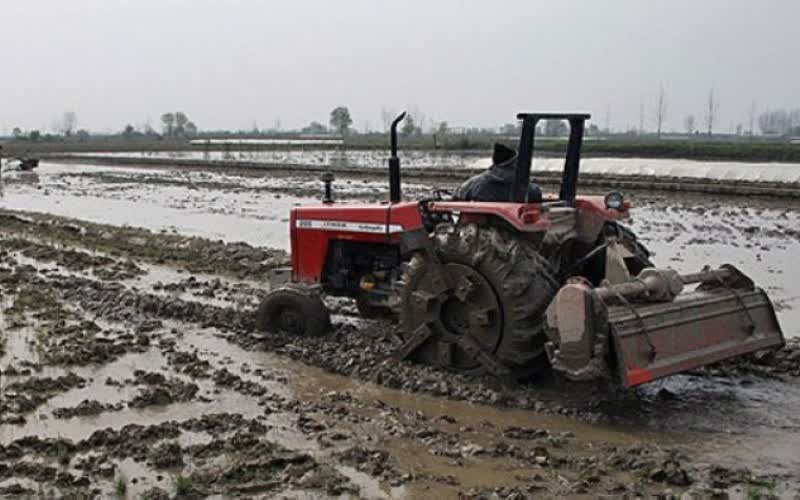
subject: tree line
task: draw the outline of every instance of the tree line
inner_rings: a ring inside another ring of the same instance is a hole
[[[448,122],[429,119],[424,113],[412,108],[401,125],[400,132],[405,138],[427,134],[433,137],[434,145],[446,145],[449,136],[471,134],[486,135],[519,136],[519,123],[507,123],[497,127],[450,128]],[[764,136],[800,136],[800,108],[766,110],[757,115],[754,102],[749,111],[747,124],[737,124],[735,131],[737,135],[755,135],[755,125]],[[261,132],[255,124],[252,131],[207,131],[204,135],[241,135],[286,134],[297,133],[314,136],[337,134],[342,137],[359,133],[353,126],[354,120],[347,106],[337,106],[330,111],[327,125],[317,121],[312,121],[298,131],[281,131],[279,118],[274,129]],[[161,132],[156,131],[149,123],[137,126],[128,123],[117,135],[127,139],[143,138],[160,139],[182,139],[196,137],[200,132],[196,124],[182,111],[164,113],[160,116]],[[37,129],[25,131],[15,126],[11,134],[16,141],[54,141],[65,140],[84,141],[89,139],[90,134],[87,130],[78,128],[78,118],[75,112],[67,111],[51,127],[52,133],[44,133]],[[700,118],[693,114],[685,116],[683,122],[684,131],[691,136],[712,136],[718,124],[719,102],[714,88],[708,90]],[[643,101],[640,106],[639,128],[626,130],[620,135],[635,136],[653,133],[659,140],[664,132],[664,125],[668,115],[668,100],[663,84],[659,84],[653,103],[652,112],[653,132],[645,131],[645,107]],[[537,136],[562,137],[569,133],[566,122],[549,119],[538,126],[536,132]],[[589,136],[610,135],[610,107],[605,118],[605,129],[601,129],[596,123],[589,123],[586,131]],[[397,114],[396,110],[384,108],[380,111],[384,134]],[[362,133],[375,133],[367,123]]]
[[[154,138],[190,138],[196,136],[199,132],[197,125],[189,119],[185,112],[168,112],[161,115],[162,132],[160,135],[149,123],[136,127],[129,123],[117,134],[128,139],[145,137]],[[44,141],[75,140],[80,142],[88,140],[91,136],[89,130],[77,128],[78,118],[74,111],[66,111],[59,120],[54,121],[49,132],[43,132],[39,129],[23,130],[20,126],[15,126],[12,131],[12,139],[19,141],[28,141],[35,142]],[[105,136],[110,134],[101,134]]]
[[[62,138],[74,138],[80,141],[88,139],[90,135],[87,130],[77,128],[78,121],[77,114],[73,111],[65,111],[61,117],[55,120],[51,126],[52,133],[45,132],[35,129],[25,131],[16,125],[12,131],[12,137],[16,140],[27,140],[31,141],[52,140]]]
[[[800,136],[800,108],[792,109],[768,109],[756,115],[756,105],[754,101],[748,109],[747,122],[740,122],[733,126],[731,132],[737,135],[752,136],[756,134],[756,123],[761,134],[767,136]],[[719,114],[720,102],[714,87],[708,90],[701,113],[697,116],[693,114],[686,115],[683,120],[683,128],[687,135],[703,135],[712,136],[719,125]],[[659,88],[654,100],[653,111],[657,138],[661,137],[663,125],[667,117],[667,100],[663,84],[659,84]],[[644,105],[640,109],[640,123],[638,133],[644,133]]]

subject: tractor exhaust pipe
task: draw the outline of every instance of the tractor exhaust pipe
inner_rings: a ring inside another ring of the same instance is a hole
[[[401,189],[400,166],[400,161],[397,155],[397,126],[406,116],[405,110],[393,120],[390,129],[390,136],[391,156],[388,161],[389,171],[390,203],[396,203],[401,201]]]

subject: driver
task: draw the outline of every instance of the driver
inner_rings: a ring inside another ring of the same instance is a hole
[[[511,191],[514,180],[517,156],[517,152],[513,149],[499,143],[495,143],[492,159],[492,164],[488,170],[467,180],[459,186],[454,196],[454,200],[473,201],[483,201],[506,202],[510,201]],[[531,182],[528,189],[527,202],[532,203],[541,202],[542,196],[541,189],[535,183]]]

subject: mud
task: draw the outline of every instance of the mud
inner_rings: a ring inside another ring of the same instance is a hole
[[[129,497],[209,496],[513,498],[571,496],[727,495],[744,498],[754,494],[798,495],[800,388],[797,371],[800,342],[791,340],[787,348],[649,385],[637,391],[563,385],[545,377],[525,386],[504,386],[387,359],[398,343],[392,324],[357,319],[352,303],[332,300],[335,331],[325,338],[303,339],[254,333],[251,312],[269,286],[264,277],[271,268],[285,263],[287,254],[259,246],[257,241],[236,243],[6,209],[0,216],[0,286],[3,294],[0,322],[6,350],[0,359],[3,422],[0,426],[0,487],[5,495],[113,495],[123,489]],[[761,256],[747,272],[772,277],[769,290],[783,306],[779,313],[787,334],[796,334],[793,269],[783,264],[798,248],[795,208],[760,199],[741,207],[730,201],[713,202],[683,198],[674,212],[674,199],[645,199],[632,225],[661,258],[684,268],[723,248],[742,262],[754,252]],[[86,189],[105,192],[105,181],[84,179]],[[204,186],[204,201],[229,188]],[[380,190],[355,197],[383,197]],[[248,198],[245,176],[237,181]],[[214,206],[206,201],[185,210]]]
[[[38,238],[61,241],[65,244],[79,245],[92,251],[106,253],[111,256],[123,254],[128,258],[134,258],[158,264],[167,264],[192,272],[210,272],[232,274],[242,278],[250,276],[263,277],[270,269],[288,265],[286,252],[255,247],[243,242],[229,244],[185,236],[157,234],[140,228],[122,228],[98,224],[76,223],[67,219],[32,214],[20,215],[6,211],[0,211],[0,223],[5,234],[23,234],[34,241],[9,240],[3,244],[11,251],[24,246],[24,254],[29,257],[47,262],[55,262],[68,269],[81,269],[90,267],[106,279],[124,279],[141,273],[140,269],[133,270],[127,261],[113,260],[105,256],[100,263],[85,252],[73,251],[66,252],[51,248],[43,255]],[[114,267],[126,268],[130,269],[123,274],[113,273]],[[112,271],[107,268],[113,262]]]

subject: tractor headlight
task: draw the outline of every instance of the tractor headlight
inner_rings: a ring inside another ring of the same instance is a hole
[[[622,193],[618,192],[610,192],[604,197],[605,204],[608,209],[622,210],[624,207],[624,197]]]

